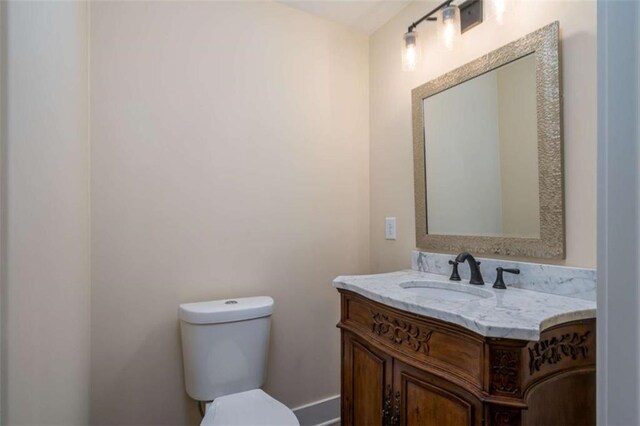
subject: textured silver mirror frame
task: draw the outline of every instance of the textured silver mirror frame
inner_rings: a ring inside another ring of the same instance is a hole
[[[412,104],[416,243],[418,249],[455,253],[465,250],[478,254],[559,259],[565,259],[564,191],[559,42],[559,25],[557,21],[540,29],[412,90]],[[423,100],[428,97],[532,53],[536,53],[537,126],[538,138],[540,233],[540,239],[525,238],[442,235],[428,234],[426,195],[425,157],[423,114]]]

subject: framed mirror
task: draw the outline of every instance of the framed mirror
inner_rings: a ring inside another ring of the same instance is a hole
[[[559,23],[555,22],[412,90],[416,227],[416,242],[419,249],[450,252],[469,251],[473,253],[543,258],[565,258],[565,244],[559,48]]]

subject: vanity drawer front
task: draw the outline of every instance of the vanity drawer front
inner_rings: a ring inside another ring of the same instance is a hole
[[[360,335],[364,338],[374,340],[428,366],[434,373],[449,376],[453,375],[481,389],[483,381],[482,367],[484,360],[483,340],[450,324],[402,312],[368,300],[354,293],[343,292],[342,326]]]

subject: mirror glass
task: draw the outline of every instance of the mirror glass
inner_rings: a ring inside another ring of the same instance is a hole
[[[540,238],[540,214],[539,195],[536,69],[535,52],[423,99],[423,115],[427,224],[427,233],[441,235]]]

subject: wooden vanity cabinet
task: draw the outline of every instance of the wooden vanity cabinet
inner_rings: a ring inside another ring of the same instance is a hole
[[[398,310],[372,301],[349,291],[340,290],[342,309],[340,324],[342,339],[342,425],[490,426],[525,425],[535,426],[570,425],[595,425],[595,320],[574,321],[545,330],[537,342],[483,337],[456,325]]]
[[[393,361],[391,357],[383,352],[367,344],[344,331],[342,348],[343,354],[342,377],[342,424],[380,425],[386,423],[382,417],[389,417],[384,412],[384,403],[391,400],[393,368]],[[345,405],[349,409],[344,411]],[[387,409],[391,408],[390,404]]]

